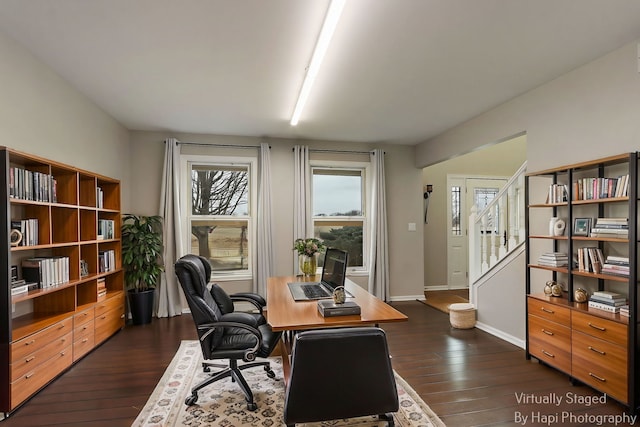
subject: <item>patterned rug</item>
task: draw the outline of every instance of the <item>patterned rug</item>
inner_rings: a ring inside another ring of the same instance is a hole
[[[196,426],[201,427],[215,426],[220,427],[252,426],[261,427],[276,427],[283,426],[284,386],[282,379],[282,361],[280,357],[270,358],[272,368],[278,380],[269,379],[261,368],[244,370],[243,374],[253,392],[258,411],[248,411],[244,397],[237,384],[233,383],[227,378],[205,388],[199,392],[197,404],[187,407],[183,401],[189,395],[192,385],[202,381],[207,374],[203,373],[201,365],[202,357],[198,341],[182,341],[178,351],[144,407],[132,425],[138,427]],[[439,427],[445,425],[403,379],[395,373],[400,404],[400,410],[394,414],[396,426],[407,427]],[[308,423],[303,426],[356,426],[361,427],[386,426],[386,422],[379,421],[376,416],[318,423]]]

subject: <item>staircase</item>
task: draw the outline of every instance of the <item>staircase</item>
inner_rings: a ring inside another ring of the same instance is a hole
[[[524,177],[527,163],[525,162],[508,181],[491,202],[481,212],[477,212],[476,206],[472,207],[469,219],[469,300],[476,306],[478,317],[477,327],[524,348],[524,250],[525,232]]]

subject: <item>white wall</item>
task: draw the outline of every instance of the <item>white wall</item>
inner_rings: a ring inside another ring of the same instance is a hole
[[[2,134],[2,145],[121,180],[122,184],[122,205],[127,206],[129,199],[129,132],[61,78],[11,39],[0,33],[0,127]]]
[[[640,77],[637,60],[637,42],[633,42],[607,55],[493,109],[432,139],[419,144],[416,148],[416,166],[424,167],[523,132],[527,133],[527,149],[528,171],[534,171],[571,163],[637,150],[640,139]]]
[[[375,148],[382,148],[386,151],[385,159],[389,236],[391,299],[414,299],[422,296],[423,280],[422,209],[421,170],[414,166],[414,149],[410,146],[359,144],[350,143],[346,148],[344,143],[327,141],[298,141],[282,139],[269,139],[271,152],[275,215],[274,236],[276,275],[288,275],[293,273],[293,160],[292,147],[297,144],[304,144],[312,148],[366,151]],[[247,145],[256,145],[265,140],[258,138],[214,135],[181,134],[150,132],[132,132],[131,146],[132,172],[132,194],[136,195],[131,205],[131,212],[139,214],[155,214],[158,210],[164,146],[163,141],[168,137],[175,137],[183,142],[190,142]],[[243,282],[223,283],[225,289],[237,291],[250,289],[250,283]],[[366,286],[366,277],[349,277],[357,283]],[[409,222],[416,223],[418,229],[414,232],[407,231]],[[229,148],[215,148],[216,153],[229,152]],[[199,150],[195,147],[181,146],[181,150]],[[343,154],[334,154],[331,158],[344,158]]]

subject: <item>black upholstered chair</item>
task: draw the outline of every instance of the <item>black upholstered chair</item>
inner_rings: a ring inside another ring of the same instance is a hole
[[[186,255],[178,260],[175,265],[175,271],[184,292],[196,326],[204,359],[208,360],[229,359],[229,366],[220,371],[212,373],[206,380],[192,388],[190,396],[186,398],[185,403],[190,406],[196,403],[199,390],[223,378],[230,377],[240,386],[246,398],[249,411],[257,409],[252,393],[240,370],[262,365],[270,379],[275,377],[268,361],[254,361],[258,357],[268,357],[279,341],[281,334],[273,332],[268,324],[260,321],[259,317],[253,314],[231,311],[224,314],[219,306],[227,302],[219,302],[214,298],[220,295],[220,291],[210,292],[208,286],[210,267],[206,259],[193,255]],[[248,362],[239,366],[238,361]]]
[[[292,351],[290,377],[285,397],[284,420],[287,426],[293,426],[297,423],[324,421],[370,415],[376,415],[388,421],[389,426],[395,425],[391,413],[397,411],[399,406],[397,390],[384,331],[376,327],[347,328],[303,331],[295,336]]]

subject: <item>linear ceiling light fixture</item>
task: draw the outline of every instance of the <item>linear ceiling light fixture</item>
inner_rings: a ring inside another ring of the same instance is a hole
[[[310,62],[307,71],[290,123],[291,126],[297,126],[300,116],[308,98],[314,81],[318,73],[321,64],[335,30],[344,6],[346,0],[332,0],[330,4]]]

